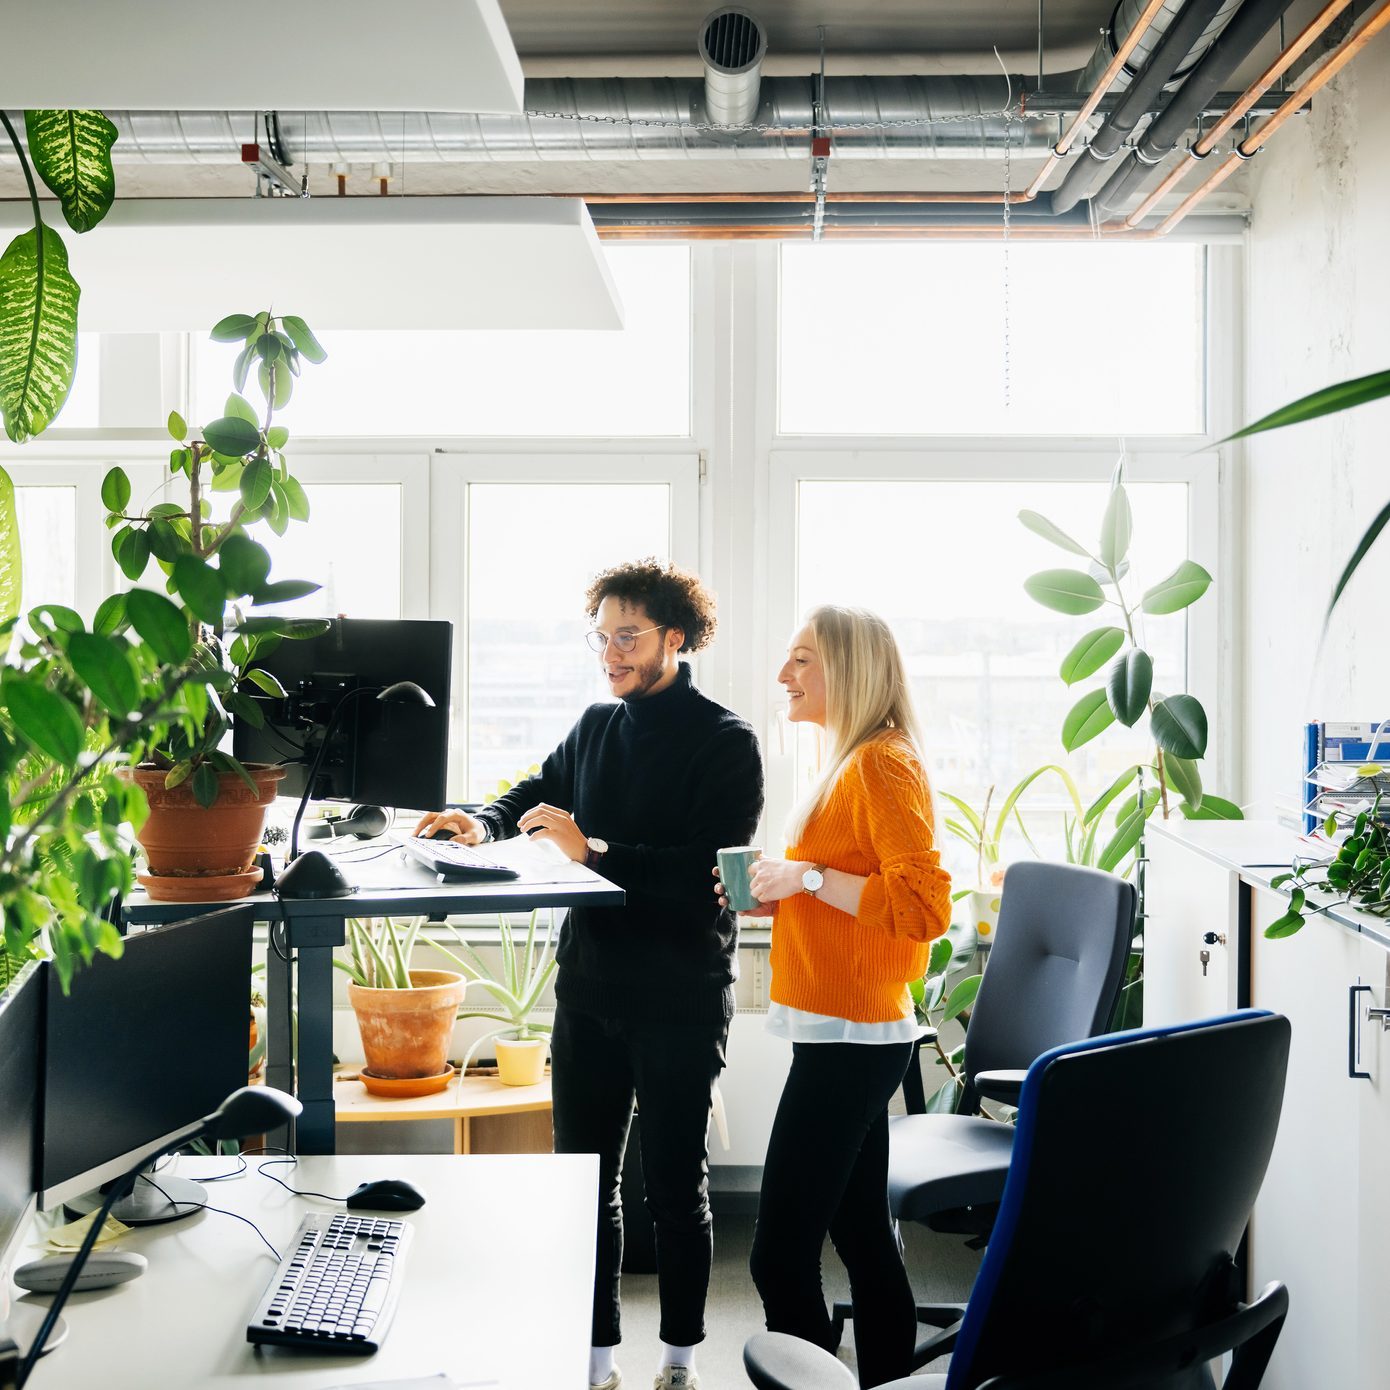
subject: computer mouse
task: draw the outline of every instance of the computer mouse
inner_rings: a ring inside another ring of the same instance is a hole
[[[456,832],[451,829],[445,827],[441,827],[432,832],[427,838],[434,841],[453,841]]]
[[[344,1201],[348,1210],[413,1211],[422,1207],[426,1200],[423,1194],[408,1181],[397,1179],[384,1179],[361,1183]]]

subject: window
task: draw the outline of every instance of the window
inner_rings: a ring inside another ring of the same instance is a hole
[[[624,306],[626,327],[618,331],[547,331],[319,332],[329,361],[303,371],[283,420],[298,436],[395,435],[461,435],[554,437],[684,436],[690,433],[690,259],[685,246],[607,247],[606,254]],[[213,343],[201,336],[194,342],[198,417],[201,422],[221,415],[238,346]]]
[[[69,607],[78,607],[74,558],[76,546],[76,488],[72,486],[17,486],[14,491],[21,550],[22,580],[21,613],[43,604],[58,604]],[[19,639],[33,634],[26,623],[21,623],[18,639],[10,645],[9,660],[18,660]]]
[[[667,483],[567,483],[473,483],[468,490],[468,640],[467,797],[475,800],[496,792],[499,780],[516,781],[518,773],[553,750],[588,704],[605,698],[598,657],[583,642],[589,626],[582,600],[593,574],[623,561],[650,555],[666,558],[672,554],[672,486]]]
[[[77,366],[72,387],[61,410],[54,420],[53,427],[58,429],[95,428],[101,424],[99,416],[101,377],[100,349],[101,335],[94,333],[78,333]]]
[[[1205,259],[1203,247],[1189,244],[1014,244],[1008,248],[1007,337],[1004,310],[1005,252],[998,244],[864,244],[787,245],[781,251],[779,426],[784,433],[889,435],[896,434],[1185,434],[1204,430]],[[1009,401],[1004,390],[1006,353],[1009,364]]]
[[[798,489],[797,612],[828,602],[869,607],[890,622],[905,654],[935,785],[979,806],[988,787],[996,785],[995,814],[1005,793],[1030,770],[1052,762],[1066,766],[1087,799],[1097,796],[1122,769],[1151,755],[1146,719],[1130,731],[1117,724],[1070,756],[1062,748],[1060,730],[1065,714],[1084,692],[1102,683],[1103,672],[1068,689],[1057,675],[1062,659],[1084,632],[1112,621],[1104,608],[1084,619],[1056,614],[1032,601],[1022,588],[1030,573],[1071,564],[1071,559],[1017,522],[1019,509],[1038,510],[1084,544],[1097,534],[1109,491],[1106,483],[930,480],[801,480]],[[1121,581],[1127,604],[1171,571],[1187,553],[1187,484],[1140,482],[1127,485],[1136,520],[1129,575]],[[1186,688],[1186,624],[1183,615],[1143,618],[1139,638],[1154,660],[1154,689],[1168,694]],[[1028,829],[1040,846],[1060,854],[1064,789],[1053,779],[1044,779],[1028,797]],[[804,787],[811,777],[815,749],[808,737],[797,748],[797,782]]]

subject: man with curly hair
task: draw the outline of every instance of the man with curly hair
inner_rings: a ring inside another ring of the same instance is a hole
[[[734,914],[711,904],[709,869],[718,848],[749,843],[761,818],[763,778],[759,745],[750,725],[697,690],[680,655],[706,647],[716,628],[714,600],[695,575],[652,558],[607,569],[595,578],[585,598],[590,645],[598,655],[612,701],[591,705],[537,773],[475,814],[449,810],[423,818],[416,833],[447,829],[468,845],[525,833],[552,843],[626,890],[623,908],[576,908],[568,915],[558,947],[557,1008],[552,1041],[555,1150],[599,1154],[600,1187],[589,1381],[593,1390],[616,1390],[622,1381],[612,1353],[620,1339],[621,1170],[634,1104],[641,1110],[643,1175],[656,1239],[662,1344],[655,1390],[695,1390],[694,1348],[705,1337],[704,1313],[712,1256],[707,1135],[713,1085],[724,1062],[736,971]]]

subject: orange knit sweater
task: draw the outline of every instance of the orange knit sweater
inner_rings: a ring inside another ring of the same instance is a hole
[[[777,903],[771,950],[771,999],[792,1008],[859,1022],[885,1022],[903,1018],[911,1011],[907,983],[926,973],[931,941],[945,933],[951,918],[950,881],[933,846],[934,818],[927,782],[912,748],[901,738],[888,736],[857,749],[823,806],[787,853],[789,859],[815,863],[867,878],[855,917],[802,892]]]

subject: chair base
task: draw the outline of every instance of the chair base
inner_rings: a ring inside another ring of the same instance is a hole
[[[916,1310],[917,1323],[939,1329],[932,1334],[918,1338],[914,1350],[912,1365],[913,1370],[919,1370],[933,1360],[952,1351],[957,1339],[965,1308],[965,1304],[918,1304]],[[853,1318],[853,1304],[847,1301],[836,1301],[832,1306],[832,1320],[836,1348],[840,1344],[846,1322]]]

